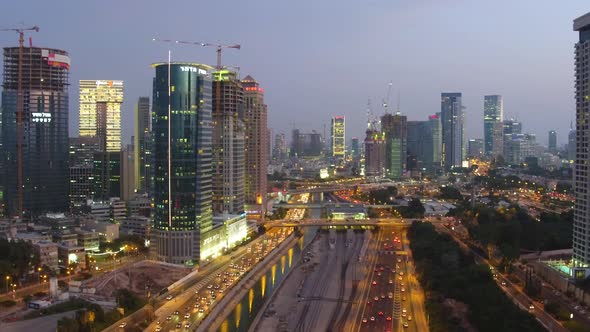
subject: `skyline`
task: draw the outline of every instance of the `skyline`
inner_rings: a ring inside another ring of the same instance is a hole
[[[571,32],[571,19],[586,11],[583,1],[572,1],[553,9],[549,1],[517,3],[502,1],[486,4],[451,1],[443,5],[430,1],[409,4],[374,1],[368,4],[328,1],[317,4],[309,1],[287,5],[264,1],[246,4],[236,3],[227,11],[229,1],[198,6],[188,1],[177,3],[182,10],[161,12],[155,1],[132,1],[122,4],[110,0],[99,3],[51,4],[35,1],[10,5],[14,10],[1,13],[2,27],[38,25],[42,31],[26,35],[33,38],[33,45],[64,49],[70,53],[72,60],[69,117],[70,136],[78,136],[78,82],[82,79],[124,80],[126,86],[122,114],[123,145],[130,144],[135,104],[139,96],[151,96],[151,64],[163,60],[170,45],[151,42],[152,37],[242,44],[242,50],[228,50],[223,53],[223,64],[241,66],[240,76],[252,75],[266,91],[266,102],[269,108],[269,127],[289,135],[293,123],[302,130],[323,132],[323,123],[329,128],[331,116],[344,115],[347,119],[347,146],[351,137],[363,137],[366,126],[366,102],[371,97],[375,116],[382,115],[381,101],[387,93],[387,82],[393,82],[390,104],[395,109],[401,96],[401,112],[411,120],[425,120],[440,109],[440,92],[462,92],[466,118],[466,138],[483,138],[483,95],[499,94],[504,97],[505,118],[517,116],[524,123],[524,131],[537,134],[539,143],[546,146],[548,130],[557,130],[559,146],[566,144],[570,121],[574,118],[573,59],[571,50],[577,34]],[[172,60],[214,64],[216,55],[212,48],[172,46]],[[194,8],[200,12],[225,12],[224,21],[236,23],[222,24],[210,29],[219,19],[213,15],[202,15],[191,27],[197,32],[187,32],[186,20],[191,16],[186,8]],[[1,33],[0,41],[3,47],[16,46],[17,36],[13,33]],[[140,7],[144,18],[130,27],[127,23],[129,17]],[[64,13],[78,13],[67,17],[57,25],[54,17],[63,17]],[[25,11],[32,2],[38,10]],[[12,17],[11,12],[22,12],[23,17]],[[453,51],[443,52],[450,45]]]

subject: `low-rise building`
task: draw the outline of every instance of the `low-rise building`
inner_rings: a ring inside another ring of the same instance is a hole
[[[98,251],[100,243],[99,238],[99,233],[89,231],[81,230],[76,231],[78,242],[78,246],[85,248],[86,252]]]
[[[78,246],[78,234],[67,231],[64,231],[60,232],[54,233],[53,238],[53,242],[55,242],[61,245],[70,246]]]
[[[136,235],[141,237],[144,239],[150,239],[150,218],[144,216],[138,215],[132,215],[125,219],[124,219],[120,226],[120,232],[124,234],[132,235]]]
[[[25,241],[30,243],[34,245],[40,242],[45,241],[51,241],[51,237],[50,235],[46,233],[29,232],[26,232],[22,233],[16,233],[16,234],[13,239],[18,241],[19,240]]]
[[[56,243],[48,241],[39,241],[34,245],[34,249],[35,253],[39,259],[39,266],[46,266],[55,271],[58,269],[58,246]]]
[[[71,246],[60,244],[58,247],[58,264],[60,268],[65,269],[73,265],[77,265],[78,269],[86,269],[86,255],[84,247],[78,246]]]

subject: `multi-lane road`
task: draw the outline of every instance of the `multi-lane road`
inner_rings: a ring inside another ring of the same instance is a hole
[[[424,298],[416,281],[411,263],[411,258],[406,251],[408,243],[403,228],[399,227],[384,227],[377,236],[376,245],[367,257],[370,270],[368,276],[369,286],[364,288],[363,306],[358,317],[353,318],[359,320],[357,331],[416,331],[423,332],[428,331],[423,304]]]
[[[229,260],[215,269],[210,269],[205,276],[193,285],[172,296],[167,297],[167,301],[156,311],[156,319],[144,331],[190,331],[194,330],[215,305],[224,295],[232,287],[259,261],[275,248],[291,233],[291,229],[271,229],[264,236],[248,244]]]

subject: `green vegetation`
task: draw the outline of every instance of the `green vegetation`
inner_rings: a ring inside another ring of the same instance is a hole
[[[8,275],[12,281],[14,281],[26,276],[29,271],[33,270],[38,263],[38,258],[34,254],[33,246],[29,243],[24,241],[9,241],[5,239],[0,239],[0,275],[1,281],[0,286],[4,286],[5,279]],[[0,287],[0,291],[5,291],[5,287]]]
[[[463,198],[460,192],[456,187],[450,186],[443,186],[439,188],[440,196],[438,196],[442,199],[455,199],[460,200]]]
[[[520,310],[499,288],[493,280],[488,267],[477,265],[472,257],[463,252],[450,236],[437,233],[431,223],[414,222],[409,229],[408,234],[411,248],[415,262],[417,275],[426,293],[426,308],[430,317],[430,328],[432,332],[447,331],[458,331],[466,329],[461,326],[462,320],[467,320],[472,327],[481,332],[512,331],[542,331],[543,329],[532,316]],[[456,307],[448,304],[450,299],[463,303],[467,308],[467,314],[463,315]]]
[[[76,312],[75,318],[64,317],[58,321],[57,328],[57,332],[99,331],[115,323],[124,316],[116,309],[109,311],[105,313],[100,306],[88,302],[83,300],[72,300],[68,302],[74,302],[78,305],[74,308],[72,303],[68,305],[68,310],[63,309],[67,306],[63,306],[59,312],[63,312],[78,309],[83,309]],[[144,306],[145,301],[141,299],[126,289],[119,289],[116,293],[116,297],[120,308],[122,308],[124,313],[128,315],[136,311]],[[46,309],[55,307],[54,306]]]
[[[414,198],[408,202],[408,206],[403,206],[395,207],[404,218],[422,218],[424,217],[425,209],[423,205],[419,199],[418,198]]]
[[[374,190],[368,192],[364,192],[356,191],[352,197],[361,201],[368,202],[376,204],[390,204],[397,195],[397,188],[392,186],[385,188]]]

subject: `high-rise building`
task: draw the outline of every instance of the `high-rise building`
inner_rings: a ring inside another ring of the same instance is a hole
[[[359,141],[358,137],[352,137],[351,140],[351,154],[353,158],[359,158],[360,156],[360,150]]]
[[[153,148],[154,190],[153,194],[154,210],[152,233],[158,259],[177,264],[190,264],[208,255],[207,248],[209,244],[202,240],[202,235],[212,228],[211,194],[212,146],[212,88],[211,67],[195,63],[174,62],[154,64],[155,74],[153,85],[152,130],[155,138]]]
[[[386,145],[385,156],[385,162],[386,176],[392,179],[398,179],[402,177],[406,169],[407,155],[407,117],[399,114],[384,114],[381,118],[381,126]]]
[[[588,194],[590,187],[590,170],[587,166],[590,162],[590,156],[587,146],[590,136],[587,120],[589,109],[588,101],[590,94],[590,64],[587,60],[590,56],[590,12],[574,20],[573,29],[579,32],[579,39],[575,46],[575,54],[576,128],[576,152],[574,172],[574,182],[575,200],[573,234],[573,265],[580,269],[574,269],[573,278],[584,278],[588,276],[587,272],[590,265],[590,238],[588,233],[590,229],[590,198]]]
[[[382,133],[378,130],[370,128],[366,130],[366,136],[364,141],[365,149],[365,175],[368,177],[381,177],[385,175],[385,148],[386,144]]]
[[[290,155],[294,157],[317,157],[322,155],[323,145],[323,140],[321,134],[317,133],[315,130],[310,133],[303,133],[298,129],[294,129],[292,132],[292,139],[291,146]]]
[[[150,102],[149,97],[139,97],[135,112],[135,120],[133,149],[134,171],[134,185],[136,192],[145,193],[149,192],[151,176],[150,167],[150,149],[152,137],[151,134],[151,123]]]
[[[496,156],[502,154],[503,150],[503,99],[501,95],[489,95],[484,97],[484,153],[489,156]]]
[[[429,127],[432,133],[432,165],[429,169],[427,165],[427,169],[432,173],[440,173],[442,169],[442,157],[443,159],[442,150],[442,131],[441,114],[437,112],[436,114],[429,116],[428,119],[430,125]]]
[[[240,116],[244,124],[246,133],[245,138],[245,163],[246,167],[245,174],[245,200],[247,204],[254,205],[259,205],[261,208],[260,213],[264,213],[263,209],[266,205],[267,181],[267,168],[271,135],[271,130],[267,128],[267,106],[264,102],[264,90],[260,87],[258,82],[248,75],[242,81],[244,102]]]
[[[19,65],[19,47],[6,47],[4,51],[2,106],[2,169],[4,173],[4,198],[8,214],[22,214],[26,218],[46,212],[66,212],[69,206],[68,191],[69,170],[68,163],[68,111],[69,99],[68,94],[70,59],[67,52],[62,50],[33,47],[22,47],[22,66]],[[18,94],[19,66],[22,73],[22,88],[20,101]],[[22,111],[20,130],[17,113],[20,107]],[[20,154],[22,176],[18,176]],[[21,137],[21,148],[19,153],[17,137]]]
[[[331,135],[332,149],[331,149],[333,157],[344,158],[345,154],[345,116],[334,116],[331,120]]]
[[[121,105],[123,101],[123,81],[117,80],[110,81],[102,80],[80,80],[79,102],[80,106],[79,121],[79,130],[80,136],[97,136],[99,140],[100,145],[104,147],[103,151],[114,152],[119,152],[121,149]]]
[[[462,97],[461,93],[441,93],[441,116],[442,130],[443,164],[446,171],[454,167],[461,167],[463,159],[463,116]]]
[[[507,119],[509,120],[504,120],[503,125],[503,131],[505,135],[510,134],[522,134],[522,123],[515,119]]]
[[[70,176],[69,186],[70,208],[73,211],[79,211],[82,206],[86,204],[87,200],[94,198],[94,188],[95,184],[93,172],[94,166],[94,154],[99,151],[98,139],[94,136],[70,138],[69,162]]]
[[[125,202],[133,200],[137,194],[135,183],[136,178],[135,173],[136,168],[135,165],[136,163],[134,149],[133,145],[129,144],[123,148],[120,153],[121,154],[120,161],[120,190],[121,194],[120,198]]]
[[[484,155],[484,151],[485,143],[483,139],[469,139],[468,142],[467,156],[469,157],[476,158],[480,158]]]
[[[570,130],[568,134],[568,160],[571,165],[574,163],[576,155],[576,130],[572,128],[570,128]]]
[[[533,134],[506,134],[504,141],[504,149],[503,153],[505,161],[510,164],[517,165],[524,163],[527,157],[539,157],[539,146],[536,141],[536,136]]]
[[[557,134],[555,130],[550,130],[548,133],[548,148],[551,153],[557,153]]]
[[[93,160],[93,165],[94,199],[98,201],[107,201],[111,198],[121,198],[121,151],[113,152],[115,151],[108,152],[98,151],[94,153]]]
[[[273,159],[279,161],[283,160],[287,158],[287,147],[286,138],[284,133],[280,133],[275,135],[275,139],[273,151]]]
[[[212,138],[213,164],[212,184],[213,194],[213,214],[227,213],[232,214],[240,214],[244,212],[245,196],[245,130],[243,122],[239,117],[240,111],[243,106],[243,88],[236,72],[225,70],[220,70],[213,73],[214,78],[213,89],[213,134]],[[258,143],[265,148],[265,142]],[[265,138],[263,133],[261,138]]]

